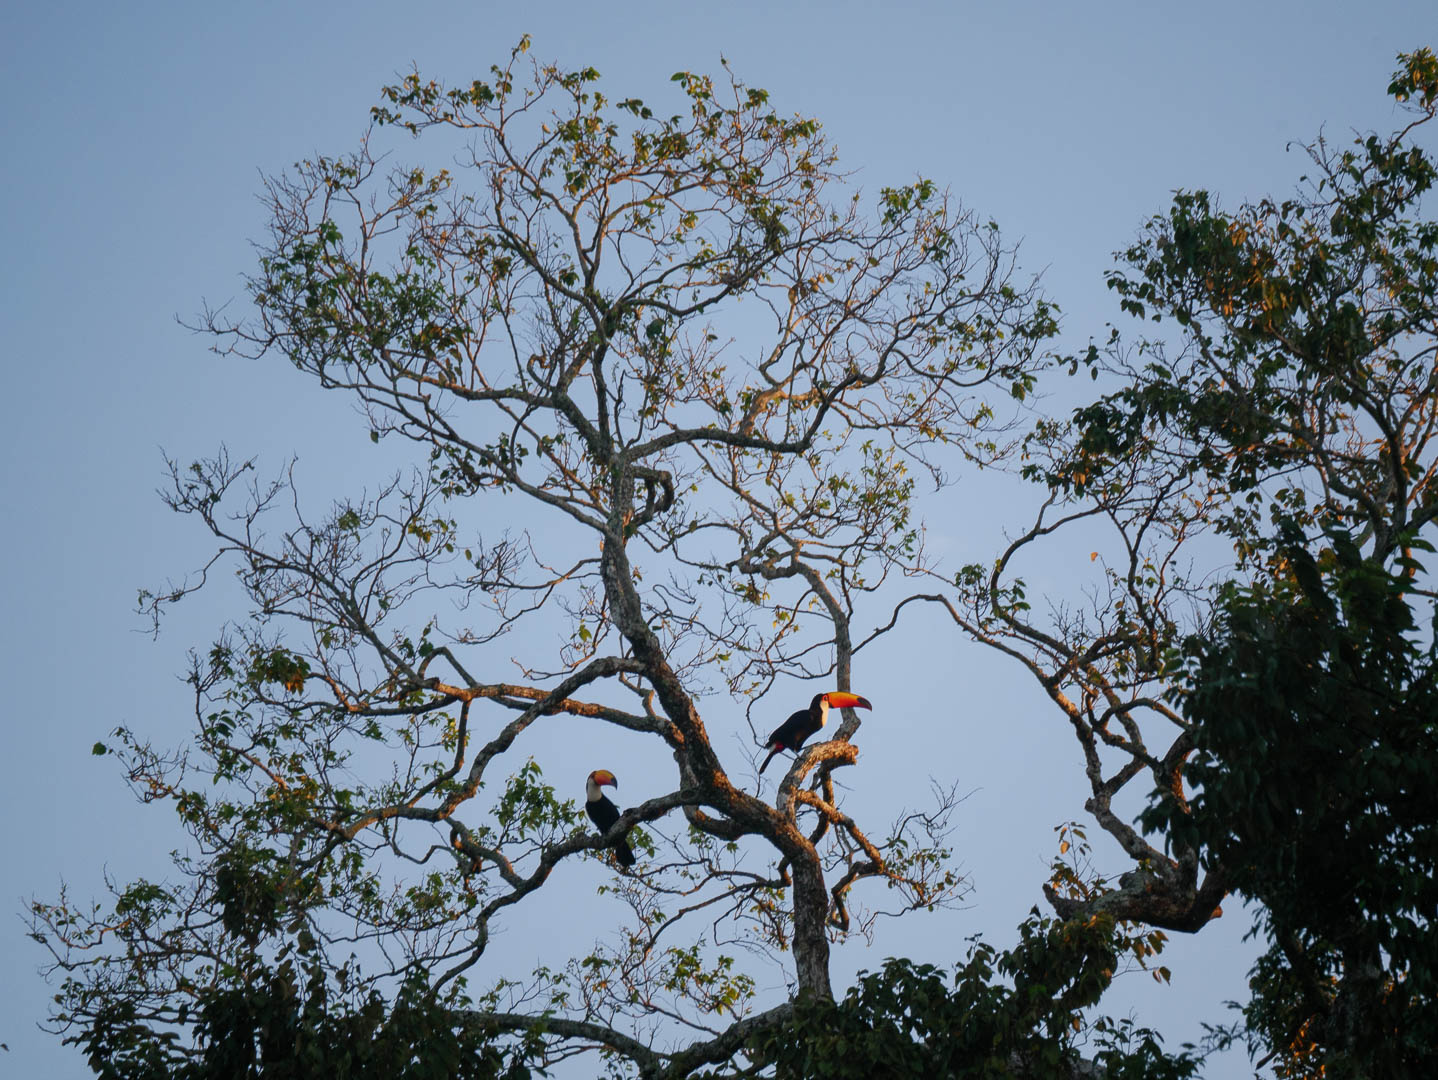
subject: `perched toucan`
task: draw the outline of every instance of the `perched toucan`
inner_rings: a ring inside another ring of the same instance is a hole
[[[851,693],[835,691],[816,695],[807,709],[795,712],[769,736],[767,744],[771,749],[759,770],[760,775],[775,755],[782,750],[797,751],[808,738],[820,730],[826,723],[828,710],[832,707],[840,708],[849,707],[872,709],[870,702],[865,698]]]
[[[613,773],[600,769],[588,775],[586,787],[586,813],[601,833],[607,833],[620,816],[620,810],[601,791],[601,786],[619,786]],[[622,837],[613,845],[619,864],[624,867],[634,866],[636,858],[626,838]]]

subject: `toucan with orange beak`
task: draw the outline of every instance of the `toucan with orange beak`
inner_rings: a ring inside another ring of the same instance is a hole
[[[797,751],[808,738],[820,730],[827,723],[827,715],[830,708],[855,708],[872,709],[871,703],[865,698],[851,693],[835,691],[816,695],[807,709],[795,712],[768,737],[767,745],[772,749],[758,770],[761,775],[774,756],[782,750]]]
[[[586,787],[586,812],[601,834],[606,834],[620,817],[620,812],[616,805],[603,794],[601,786],[618,786],[616,777],[610,771],[599,769],[588,775]],[[619,865],[627,868],[635,865],[636,858],[625,837],[621,836],[613,845]]]

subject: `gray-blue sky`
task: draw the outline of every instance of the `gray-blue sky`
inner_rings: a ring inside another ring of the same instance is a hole
[[[492,4],[488,3],[10,4],[0,16],[0,71],[7,106],[0,118],[0,301],[4,332],[3,564],[6,569],[5,667],[3,897],[13,910],[32,894],[51,895],[63,877],[81,897],[98,891],[105,871],[119,878],[164,873],[166,851],[183,841],[164,811],[136,807],[109,759],[91,758],[88,747],[120,722],[165,743],[184,735],[188,703],[177,677],[186,647],[203,644],[227,611],[225,590],[183,608],[155,643],[132,613],[135,589],[191,569],[205,554],[204,538],[159,506],[160,446],[186,459],[225,444],[275,465],[298,452],[307,490],[323,502],[385,471],[346,402],[316,392],[280,360],[220,361],[173,318],[239,295],[264,224],[258,177],[304,156],[353,148],[379,86],[412,67],[454,81],[481,75],[529,31],[537,57],[598,67],[614,93],[654,96],[676,69],[713,70],[722,54],[745,81],[768,88],[777,107],[817,115],[867,189],[926,174],[1001,226],[1064,309],[1067,341],[1079,345],[1115,315],[1101,281],[1110,256],[1177,187],[1210,187],[1229,200],[1288,190],[1305,161],[1285,144],[1395,121],[1383,91],[1396,52],[1432,42],[1438,23],[1428,0],[1370,3],[966,3]],[[968,911],[889,932],[872,952],[846,952],[839,976],[895,952],[944,961],[975,931],[1002,942],[1037,895],[1056,823],[1081,812],[1076,752],[1022,675],[937,634],[913,636],[859,687],[900,714],[941,690],[934,669],[964,688],[941,729],[924,733],[929,770],[971,791],[954,845],[977,888]],[[1182,1039],[1242,990],[1241,915],[1173,947],[1174,986],[1145,999],[1139,1016]],[[51,991],[31,973],[44,957],[15,920],[0,938],[4,970],[0,1073],[80,1077],[82,1058],[36,1030]],[[865,763],[875,779],[902,776],[900,740],[879,743],[875,711]],[[1035,802],[1021,784],[1036,773],[1051,778],[1052,803]],[[997,495],[980,512],[998,522],[1006,508]],[[884,686],[899,672],[911,689]]]

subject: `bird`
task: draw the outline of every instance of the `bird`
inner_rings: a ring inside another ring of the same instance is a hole
[[[835,691],[816,695],[807,709],[796,711],[769,736],[766,745],[770,747],[770,752],[758,770],[761,775],[774,756],[782,750],[797,751],[807,739],[825,725],[830,707],[851,707],[871,709],[871,704],[866,698],[851,693]]]
[[[586,786],[586,812],[601,834],[607,833],[621,815],[617,806],[602,793],[601,786],[618,786],[617,780],[611,772],[599,768],[588,775]],[[613,845],[619,865],[627,868],[635,865],[636,858],[626,838],[622,835]]]

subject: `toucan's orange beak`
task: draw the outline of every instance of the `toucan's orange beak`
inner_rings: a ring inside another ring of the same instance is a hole
[[[873,709],[870,703],[865,697],[845,692],[831,692],[825,695],[829,707]]]
[[[612,773],[605,770],[597,770],[592,774],[595,783],[600,786],[614,786],[617,790],[618,785],[617,780]]]

